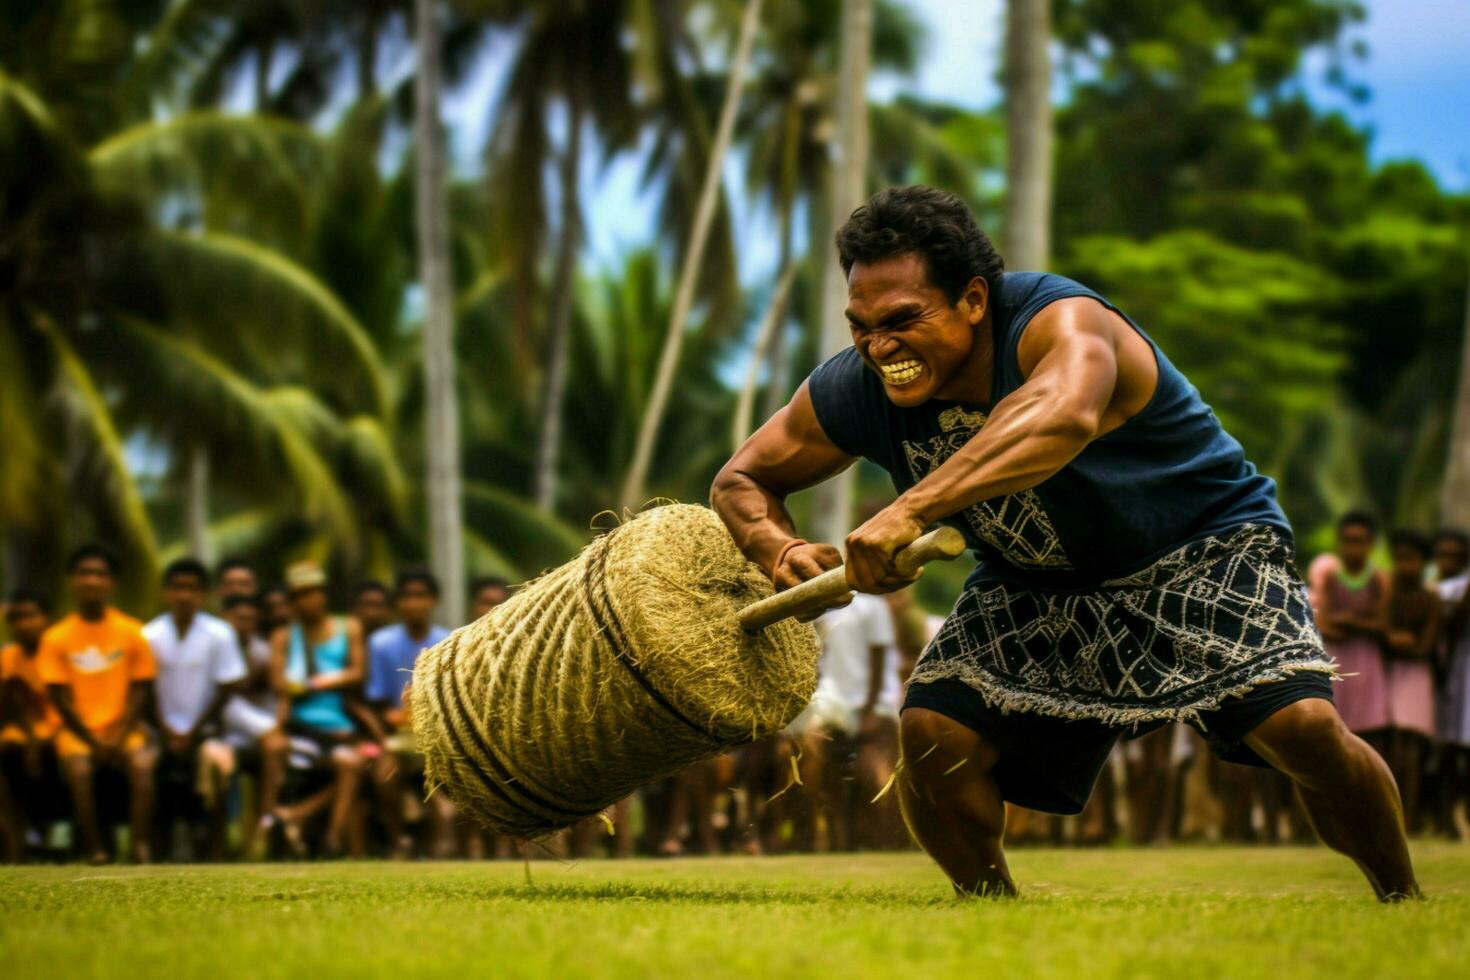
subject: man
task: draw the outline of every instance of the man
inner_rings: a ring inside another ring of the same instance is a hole
[[[1450,528],[1443,528],[1435,534],[1433,542],[1433,569],[1435,582],[1443,582],[1462,575],[1470,565],[1470,537],[1465,532]]]
[[[60,717],[47,694],[36,663],[50,611],[46,600],[31,592],[20,590],[12,593],[5,605],[5,619],[12,641],[0,649],[0,833],[5,834],[5,859],[14,862],[23,855],[28,833],[36,826],[41,804],[56,785],[53,738],[61,725]]]
[[[156,659],[155,698],[156,722],[161,740],[160,778],[166,785],[183,784],[188,802],[181,810],[203,809],[210,860],[225,859],[227,785],[236,765],[233,750],[219,735],[223,709],[248,674],[234,631],[223,621],[202,611],[210,584],[206,567],[194,558],[182,558],[169,563],[162,576],[166,611],[151,621],[142,630]],[[171,806],[164,809],[164,828],[171,829],[177,816],[185,815]]]
[[[475,579],[471,585],[472,609],[474,618],[478,619],[508,599],[511,594],[509,584],[502,578],[488,576]]]
[[[75,819],[88,860],[97,865],[110,859],[102,838],[96,802],[96,779],[102,769],[124,772],[129,789],[132,857],[140,864],[151,860],[153,777],[156,754],[142,725],[155,674],[155,660],[138,621],[109,606],[120,564],[114,552],[103,545],[87,544],[72,552],[67,565],[75,611],[44,632],[36,667],[64,724],[54,740],[62,771],[71,794]]]
[[[353,596],[352,615],[361,625],[365,640],[392,622],[393,616],[389,592],[385,584],[376,580],[367,580],[358,584],[354,590]]]
[[[1079,812],[1116,739],[1173,719],[1197,725],[1226,758],[1270,763],[1290,776],[1324,841],[1355,859],[1381,899],[1418,895],[1393,783],[1381,759],[1342,725],[1330,700],[1332,663],[1324,656],[1302,585],[1291,564],[1293,539],[1270,480],[1258,475],[1193,388],[1140,330],[1097,294],[1060,276],[1003,272],[1003,261],[954,195],[918,187],[883,191],[854,212],[837,236],[854,345],[823,364],[721,470],[711,498],[742,550],[785,589],[844,561],[837,548],[798,538],[784,499],[865,457],[888,469],[900,496],[846,538],[847,581],[859,592],[887,593],[913,580],[896,569],[893,555],[938,521],[961,529],[981,559],[949,618],[913,671],[900,724],[904,767],[899,796],[911,831],[962,894],[1014,894],[1002,846],[1005,801],[1056,812]]]
[[[448,630],[432,621],[441,595],[437,579],[425,569],[412,568],[400,571],[394,586],[394,607],[400,622],[380,629],[369,639],[368,670],[365,695],[383,735],[384,751],[374,763],[373,779],[393,857],[406,858],[412,851],[412,842],[404,836],[403,770],[421,774],[423,761],[413,741],[403,700],[403,690],[420,652],[447,637]],[[453,857],[454,812],[444,793],[432,796],[435,820],[433,852],[436,857]]]
[[[222,618],[234,632],[245,659],[247,675],[226,705],[222,715],[224,739],[233,751],[237,771],[255,777],[257,792],[245,796],[246,811],[241,814],[241,851],[247,855],[255,853],[259,813],[262,760],[261,743],[277,730],[276,703],[270,680],[271,645],[262,630],[261,604],[253,596],[231,595],[222,604]]]
[[[215,575],[220,608],[232,597],[241,596],[253,599],[257,597],[259,591],[258,580],[253,567],[248,561],[239,557],[230,557],[223,560],[217,565]]]

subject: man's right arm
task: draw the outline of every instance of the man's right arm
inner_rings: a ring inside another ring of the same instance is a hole
[[[65,684],[50,683],[48,687],[48,693],[65,726],[82,741],[96,750],[99,746],[99,742],[93,733],[88,729],[77,711],[70,686]]]
[[[792,493],[814,485],[846,469],[855,461],[828,439],[816,416],[805,381],[788,403],[747,439],[717,475],[711,490],[711,506],[721,516],[743,554],[767,570],[778,589],[789,587],[842,563],[841,553],[831,544],[791,544],[798,538],[784,500]]]

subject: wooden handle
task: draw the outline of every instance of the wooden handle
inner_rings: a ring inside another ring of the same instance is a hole
[[[779,593],[745,607],[738,615],[738,621],[745,630],[753,632],[784,619],[825,609],[841,601],[851,592],[846,579],[845,566],[839,566]],[[932,560],[950,560],[961,554],[966,547],[963,537],[956,529],[946,526],[924,534],[895,555],[895,565],[902,574],[911,575]]]

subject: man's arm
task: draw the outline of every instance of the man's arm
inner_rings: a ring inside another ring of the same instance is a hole
[[[268,668],[271,689],[275,695],[276,721],[278,729],[284,727],[289,717],[293,693],[287,674],[287,655],[288,633],[286,628],[282,627],[273,632],[270,642],[271,650]]]
[[[996,404],[983,428],[948,459],[847,539],[848,580],[861,592],[889,592],[905,583],[893,566],[893,554],[921,535],[926,527],[978,502],[1034,488],[1064,467],[1093,440],[1122,424],[1145,405],[1154,387],[1135,377],[1127,387],[1120,385],[1119,348],[1132,328],[1103,306],[1083,298],[1051,304],[1029,324],[1017,350],[1018,361],[1027,381]]]
[[[784,500],[792,493],[810,487],[846,469],[855,460],[833,444],[820,427],[805,381],[788,403],[747,439],[716,476],[711,491],[711,506],[721,516],[743,554],[767,570],[778,588],[787,588],[842,563],[842,556],[831,544],[791,544],[799,539]]]
[[[70,687],[66,684],[50,683],[48,687],[48,693],[65,726],[82,741],[95,750],[99,747],[98,741],[82,720],[76,708]]]
[[[122,746],[128,734],[132,732],[142,717],[152,698],[153,688],[153,681],[149,679],[135,679],[130,682],[123,715],[115,737],[109,740],[110,744]]]

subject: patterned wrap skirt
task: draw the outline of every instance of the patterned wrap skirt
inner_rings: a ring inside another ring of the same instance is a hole
[[[1081,591],[1048,591],[1002,581],[973,578],[914,668],[910,684],[958,681],[977,691],[991,708],[1069,719],[1093,719],[1114,727],[1196,719],[1228,699],[1303,671],[1336,677],[1335,663],[1325,654],[1304,586],[1294,567],[1291,545],[1274,527],[1245,524],[1226,533],[1190,542],[1135,573]]]

